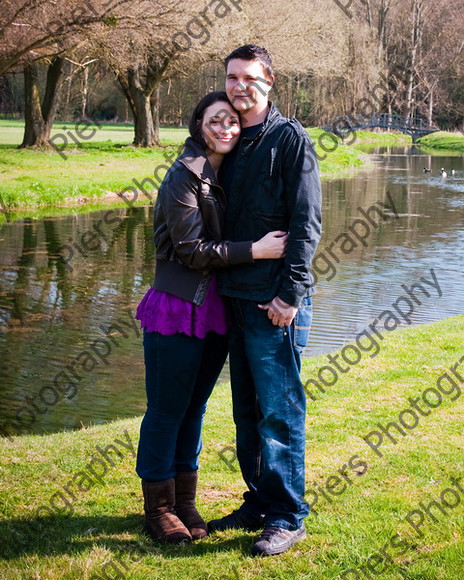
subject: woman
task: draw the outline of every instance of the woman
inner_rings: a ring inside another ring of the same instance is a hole
[[[185,543],[207,536],[207,526],[195,508],[198,461],[201,445],[201,428],[207,402],[227,356],[227,313],[225,304],[217,291],[214,269],[240,263],[251,263],[257,259],[281,258],[285,253],[286,232],[271,232],[257,242],[222,242],[222,226],[225,208],[225,195],[217,181],[217,173],[225,154],[231,151],[240,135],[239,117],[227,99],[226,92],[214,92],[203,98],[193,112],[184,151],[168,171],[160,188],[155,207],[154,238],[156,249],[156,269],[154,283],[139,305],[137,316],[144,330],[144,348],[146,372],[147,410],[141,424],[137,461],[137,473],[142,479],[146,529],[155,540],[173,543]]]

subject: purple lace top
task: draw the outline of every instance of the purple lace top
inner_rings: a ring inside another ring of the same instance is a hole
[[[211,280],[205,300],[201,307],[170,294],[150,288],[143,298],[137,309],[136,319],[140,320],[142,328],[149,332],[157,332],[168,336],[178,333],[184,333],[189,336],[204,338],[208,332],[215,332],[219,334],[225,334],[229,328],[229,319],[226,305],[222,297],[218,295],[216,278],[214,275]]]

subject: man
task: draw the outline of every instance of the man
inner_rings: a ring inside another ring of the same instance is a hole
[[[271,58],[266,50],[255,45],[246,45],[233,51],[226,59],[226,92],[232,104],[240,114],[242,131],[239,143],[223,163],[221,179],[228,198],[225,238],[232,241],[257,240],[266,232],[280,230],[289,232],[286,257],[280,260],[262,260],[258,263],[235,266],[220,272],[220,293],[230,298],[233,320],[230,342],[230,363],[234,419],[236,426],[237,454],[243,477],[248,487],[241,507],[229,515],[209,523],[209,532],[234,528],[264,529],[252,549],[252,555],[271,555],[283,552],[305,537],[304,518],[310,510],[304,499],[305,475],[305,395],[300,377],[301,363],[300,355],[307,342],[312,313],[311,298],[313,283],[310,267],[321,234],[321,202],[320,183],[313,145],[303,127],[294,119],[285,119],[269,100],[268,95],[274,81]]]

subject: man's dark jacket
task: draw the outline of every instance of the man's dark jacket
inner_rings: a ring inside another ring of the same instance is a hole
[[[260,260],[252,264],[236,265],[220,272],[220,293],[227,296],[258,301],[264,303],[277,296],[290,305],[299,306],[303,298],[315,292],[314,281],[311,271],[311,262],[321,235],[321,188],[314,146],[298,120],[284,118],[272,103],[261,131],[252,139],[242,138],[239,142],[232,182],[229,193],[226,216],[225,239],[237,242],[248,240],[256,241],[271,230],[289,231],[289,239],[285,258],[277,260]]]

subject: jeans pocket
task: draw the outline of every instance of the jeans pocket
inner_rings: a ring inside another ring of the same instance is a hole
[[[293,345],[301,352],[303,351],[307,344],[309,337],[312,319],[312,300],[310,295],[309,297],[304,298],[302,304],[298,310],[293,322],[294,328]]]

